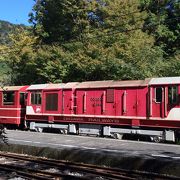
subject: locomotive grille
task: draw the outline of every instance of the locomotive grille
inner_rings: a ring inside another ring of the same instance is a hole
[[[56,93],[49,93],[47,94],[46,95],[46,111],[57,111],[58,109],[58,94]]]
[[[114,89],[107,89],[107,93],[106,100],[107,103],[114,103]]]

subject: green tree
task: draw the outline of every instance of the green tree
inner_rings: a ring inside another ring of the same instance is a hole
[[[167,61],[163,59],[164,52],[157,42],[156,36],[143,28],[149,16],[144,7],[140,6],[139,0],[130,1],[116,0],[92,0],[86,1],[64,0],[60,1],[54,0],[38,0],[34,7],[33,11],[30,15],[30,20],[34,25],[33,31],[34,35],[27,31],[19,31],[11,36],[12,45],[14,52],[9,53],[6,58],[12,70],[12,82],[16,84],[27,84],[36,83],[57,82],[80,81],[92,80],[121,79],[142,79],[147,77],[160,76],[165,75],[165,70],[169,70]],[[174,67],[178,64],[176,60]]]
[[[34,30],[42,41],[49,44],[57,44],[63,53],[63,58],[58,56],[60,65],[66,64],[64,68],[65,73],[61,76],[63,81],[77,81],[90,80],[113,79],[135,79],[161,75],[160,67],[163,63],[162,59],[163,51],[154,45],[156,43],[154,37],[142,31],[145,19],[147,19],[147,15],[146,11],[141,11],[139,0],[130,1],[114,0],[104,0],[98,1],[94,0],[88,1],[62,0],[64,1],[45,0],[38,1],[34,7],[34,12],[30,14],[30,19],[33,24],[34,22]],[[42,76],[46,77],[46,79],[57,79],[60,77],[54,72],[58,72],[58,68],[63,66],[57,66],[55,71],[52,70],[54,65],[53,62],[42,58],[40,62],[43,64],[50,64],[42,72]],[[54,56],[51,50],[46,52],[50,53],[48,60]],[[154,65],[152,68],[152,62]],[[48,73],[46,75],[46,69]]]
[[[84,31],[89,27],[89,23],[87,13],[91,11],[93,5],[94,8],[98,6],[98,3],[94,0],[92,4],[88,1],[76,0],[38,0],[33,8],[33,12],[29,13],[30,18],[30,22],[34,25],[34,32],[46,43],[60,43],[74,39],[83,38],[81,37]]]
[[[177,50],[178,52],[180,45],[180,1],[178,0],[141,0],[142,9],[145,9],[148,13],[147,20],[146,18],[145,25],[145,31],[146,31],[151,34],[155,37],[156,42],[155,44],[162,47],[164,51],[166,56],[173,56],[174,53],[175,55]]]
[[[34,47],[36,44],[36,39],[30,32],[23,29],[17,29],[15,32],[9,35],[9,38],[11,42],[11,46],[8,46],[1,51],[3,55],[4,61],[7,65],[10,70],[9,73],[11,77],[11,85],[13,84],[17,84],[19,85],[24,84],[28,84],[34,80],[35,79],[36,79],[34,71],[35,71],[34,66],[33,58],[34,56]]]

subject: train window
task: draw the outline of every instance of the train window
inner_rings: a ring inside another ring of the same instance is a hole
[[[106,98],[106,102],[109,103],[114,103],[114,89],[107,89]]]
[[[32,92],[31,95],[31,104],[38,105],[42,104],[41,103],[41,93],[39,92]]]
[[[170,104],[174,104],[177,103],[178,99],[178,87],[176,86],[170,86],[172,87],[168,87],[168,101]]]
[[[15,100],[14,98],[15,94],[15,93],[16,92],[12,91],[5,92],[7,91],[3,92],[3,105],[13,105]]]
[[[156,88],[155,89],[155,102],[157,103],[161,103],[162,101],[162,87],[158,87]]]
[[[57,111],[58,109],[58,93],[47,93],[46,96],[46,111]]]

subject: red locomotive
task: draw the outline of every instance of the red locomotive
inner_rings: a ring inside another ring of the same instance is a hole
[[[170,141],[175,141],[175,138],[179,138],[180,128],[180,77],[166,77],[164,78],[153,78],[144,80],[132,81],[93,81],[78,83],[44,84],[32,85],[27,88],[27,98],[25,122],[30,129],[33,130],[41,131],[45,128],[53,128],[60,129],[63,133],[84,134],[107,136],[112,136],[120,139],[125,134],[135,134],[149,136],[155,141],[165,140]],[[12,123],[7,116],[6,122],[1,120],[0,123]]]

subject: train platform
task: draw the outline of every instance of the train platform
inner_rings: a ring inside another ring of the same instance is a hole
[[[21,131],[7,130],[7,136],[9,141],[9,145],[2,145],[0,148],[1,151],[7,151],[11,152],[27,154],[39,156],[50,158],[67,160],[69,161],[87,163],[120,168],[124,169],[149,171],[159,173],[166,174],[175,175],[180,177],[180,145],[171,144],[155,143],[135,141],[119,140],[113,139],[82,136],[67,135],[47,133],[41,133],[25,131]]]

